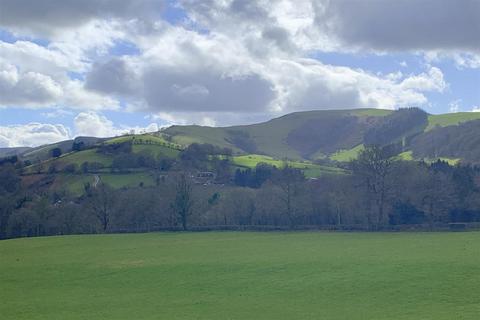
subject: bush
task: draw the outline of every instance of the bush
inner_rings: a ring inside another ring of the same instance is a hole
[[[62,150],[59,148],[57,147],[50,150],[50,152],[51,156],[55,158],[57,158],[61,156],[62,154]]]

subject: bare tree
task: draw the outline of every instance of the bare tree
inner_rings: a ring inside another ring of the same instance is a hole
[[[107,231],[110,225],[113,212],[113,207],[115,203],[115,196],[113,190],[107,185],[103,183],[99,183],[95,188],[88,188],[87,193],[89,199],[88,203],[91,211],[95,217],[99,220],[103,232]]]
[[[352,168],[355,174],[360,177],[362,183],[366,189],[369,197],[368,202],[376,207],[373,224],[377,227],[385,222],[385,207],[389,189],[388,179],[392,170],[393,160],[389,152],[385,149],[378,146],[367,146],[359,155],[357,160],[352,162]]]
[[[280,199],[284,206],[285,213],[289,221],[290,227],[294,228],[299,212],[298,203],[298,199],[302,192],[301,188],[304,181],[304,176],[302,172],[298,169],[293,168],[285,165],[283,169],[279,171],[274,180],[275,184],[280,188]]]

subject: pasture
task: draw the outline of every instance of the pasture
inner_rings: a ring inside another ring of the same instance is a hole
[[[167,233],[67,236],[6,240],[0,241],[0,314],[2,320],[17,319],[251,319],[477,319],[480,312],[480,233],[396,233],[246,232],[208,232],[204,233]]]
[[[335,167],[320,165],[309,162],[293,161],[286,161],[275,159],[269,156],[252,154],[237,156],[232,157],[232,163],[237,166],[248,168],[255,168],[258,164],[262,163],[277,167],[278,168],[283,168],[286,164],[294,168],[301,169],[304,173],[306,177],[318,177],[324,174],[341,174],[345,172],[342,169]]]

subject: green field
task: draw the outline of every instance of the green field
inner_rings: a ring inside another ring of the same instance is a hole
[[[294,168],[300,169],[304,172],[305,176],[311,178],[320,176],[324,174],[340,174],[344,173],[344,170],[334,167],[320,165],[305,161],[284,161],[272,158],[268,156],[262,155],[248,154],[250,155],[236,156],[232,157],[232,163],[237,166],[248,168],[255,168],[258,164],[263,163],[279,168],[283,168],[285,163]]]
[[[446,126],[457,125],[463,122],[480,119],[480,112],[458,112],[456,113],[452,113],[436,115],[430,115],[428,118],[428,125],[425,131],[429,131],[437,126],[444,127]]]
[[[346,162],[351,161],[357,158],[360,152],[364,150],[365,148],[363,144],[361,144],[349,150],[341,150],[336,152],[330,156],[330,159],[335,161],[342,162]]]
[[[143,183],[144,186],[154,186],[155,184],[154,177],[147,171],[140,172],[118,173],[103,173],[83,175],[75,174],[66,174],[58,175],[58,179],[57,186],[61,189],[65,189],[76,195],[81,195],[84,191],[84,187],[86,183],[93,185],[95,180],[94,176],[98,174],[99,180],[115,189],[137,187]]]
[[[459,319],[477,319],[480,312],[480,233],[358,233],[284,232],[260,233],[211,232],[207,233],[164,233],[113,235],[95,235],[37,238],[0,241],[0,311],[1,319],[245,319]]]

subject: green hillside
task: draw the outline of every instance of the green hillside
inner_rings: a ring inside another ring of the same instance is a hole
[[[20,151],[6,148],[1,150],[2,154],[20,154],[21,159],[36,162],[50,159],[52,148],[60,148],[65,155],[72,151],[72,143],[83,141],[89,147],[102,143],[113,144],[130,141],[134,144],[134,152],[152,152],[159,156],[176,157],[181,150],[193,143],[207,143],[223,148],[229,148],[237,155],[255,154],[268,156],[275,159],[306,160],[328,159],[341,162],[350,161],[361,149],[360,145],[373,144],[385,145],[402,143],[399,153],[412,151],[414,147],[410,145],[413,138],[429,133],[435,128],[441,130],[468,123],[480,119],[480,112],[464,112],[436,115],[429,115],[418,109],[413,108],[396,111],[377,109],[324,110],[291,113],[262,123],[225,127],[210,127],[193,125],[181,126],[172,126],[154,134],[129,135],[107,139],[84,137]],[[73,162],[78,163],[86,160],[83,156],[87,153],[69,158]],[[435,153],[422,154],[422,158],[436,158]],[[98,159],[91,153],[92,161],[105,162],[107,159]],[[418,159],[418,149],[411,159]],[[442,156],[449,158],[464,158],[461,156]],[[150,145],[161,146],[153,149]]]
[[[178,162],[180,153],[192,143],[207,143],[222,148],[230,148],[233,152],[230,165],[232,171],[238,168],[253,168],[261,162],[281,168],[285,162],[290,166],[301,169],[307,177],[316,177],[326,174],[335,174],[344,173],[343,169],[337,168],[338,163],[352,161],[367,144],[376,144],[391,148],[394,156],[405,161],[418,160],[432,162],[441,159],[453,165],[460,162],[479,163],[480,153],[480,113],[456,113],[440,115],[429,115],[419,109],[413,108],[396,111],[374,109],[330,110],[297,112],[257,124],[227,127],[173,126],[153,134],[127,135],[104,139],[89,137],[79,137],[75,139],[35,148],[21,149],[1,149],[3,154],[19,154],[20,159],[33,163],[24,169],[25,174],[44,174],[52,170],[62,174],[67,169],[80,171],[82,166],[87,164],[94,167],[93,172],[105,175],[105,182],[111,181],[111,185],[117,188],[141,184],[148,185],[152,183],[149,168],[135,168],[121,172],[122,176],[112,168],[114,160],[118,155],[101,149],[131,143],[131,154],[154,159],[171,159],[170,164]],[[82,179],[79,173],[68,179],[59,178],[56,185],[78,193],[85,181],[91,181],[92,175]],[[63,154],[57,158],[52,158],[51,150],[58,147]]]
[[[303,132],[295,132],[307,125],[319,128],[334,121],[341,123],[348,120],[355,123],[357,130],[344,140],[335,142],[344,149],[349,149],[362,142],[362,133],[375,118],[386,116],[393,111],[388,110],[368,109],[354,109],[352,110],[329,110],[298,112],[290,114],[262,123],[242,126],[222,127],[217,128],[197,126],[173,126],[162,131],[166,134],[171,135],[173,141],[179,144],[186,145],[194,142],[207,143],[230,148],[236,152],[243,153],[260,153],[280,159],[286,158],[293,159],[303,159],[310,158],[305,156],[299,146],[305,139],[301,136]],[[322,136],[323,132],[319,132],[318,137],[312,136],[310,141],[316,141]],[[337,151],[334,140],[329,150]],[[315,134],[311,130],[308,134]]]
[[[440,115],[429,115],[419,109],[411,108],[397,111],[374,109],[333,110],[311,111],[292,113],[263,123],[248,125],[216,128],[196,126],[174,126],[164,130],[165,134],[171,136],[171,140],[184,146],[194,142],[207,143],[230,148],[238,154],[259,154],[278,159],[307,160],[328,159],[339,162],[345,162],[354,159],[365,144],[391,145],[398,149],[398,154],[408,152],[410,156],[403,159],[433,161],[437,159],[448,159],[451,163],[458,162],[458,159],[464,159],[470,162],[475,159],[477,155],[465,154],[465,150],[459,150],[465,143],[459,146],[452,142],[447,142],[442,148],[454,151],[438,153],[433,150],[419,152],[418,142],[435,128],[439,130],[434,134],[440,136],[453,127],[471,123],[480,118],[480,113],[474,112],[453,113]],[[472,145],[468,148],[480,151],[480,147]],[[480,137],[480,127],[474,133]],[[421,148],[427,148],[422,144]]]
[[[262,155],[248,154],[250,155],[237,156],[233,157],[232,161],[236,166],[248,168],[255,168],[258,164],[263,163],[274,166],[278,168],[282,168],[286,165],[295,168],[300,169],[304,172],[305,176],[311,178],[318,177],[324,174],[341,174],[345,172],[344,170],[336,167],[320,165],[309,162],[303,161],[280,160],[267,156]]]
[[[458,112],[454,113],[435,115],[430,115],[428,118],[428,125],[425,131],[428,131],[438,126],[440,127],[444,127],[448,126],[457,125],[464,122],[480,119],[480,112]]]
[[[206,232],[202,233],[164,233],[68,236],[6,240],[0,241],[0,313],[3,320],[100,319],[266,319],[350,319],[354,320],[373,319],[477,320],[478,314],[480,279],[476,272],[480,263],[480,232],[454,233],[332,233],[310,232]]]
[[[104,183],[116,189],[134,187],[141,185],[146,187],[153,186],[155,183],[153,175],[148,172],[112,173],[105,172],[103,173],[83,175],[69,174],[58,174],[57,176],[55,188],[58,190],[65,189],[75,195],[81,195],[84,190],[85,184],[95,185],[95,176],[97,176],[100,182]]]

